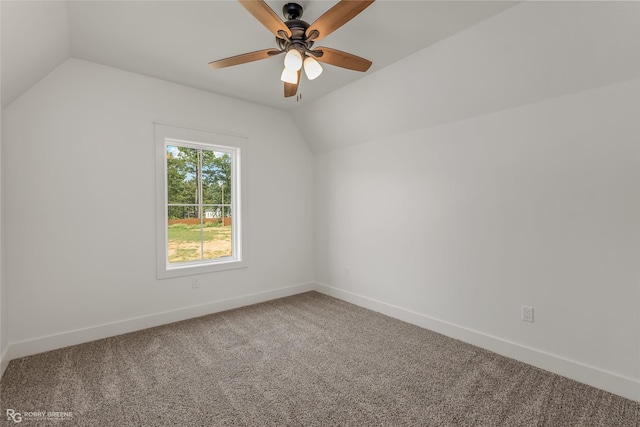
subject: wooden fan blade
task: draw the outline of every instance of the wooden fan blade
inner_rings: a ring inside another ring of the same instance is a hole
[[[277,37],[281,37],[278,32],[282,31],[289,37],[291,37],[291,32],[284,22],[280,18],[263,0],[238,0],[241,4],[248,11],[270,31]]]
[[[323,47],[318,47],[318,48],[310,52],[317,61],[344,68],[363,72],[368,70],[372,64],[372,62],[368,60],[346,52],[335,49]]]
[[[301,75],[301,70],[298,70],[298,76],[297,83],[295,84],[284,82],[284,96],[287,97],[295,96],[297,92],[299,86]]]
[[[309,26],[305,34],[309,40],[317,41],[327,36],[353,18],[369,6],[375,0],[342,0],[335,5]]]
[[[241,64],[268,58],[276,55],[283,52],[273,49],[266,49],[262,50],[243,54],[219,60],[208,63],[212,68],[217,69]]]

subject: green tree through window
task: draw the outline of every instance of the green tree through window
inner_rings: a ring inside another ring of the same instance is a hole
[[[215,259],[233,256],[232,209],[233,192],[232,179],[232,155],[221,150],[189,147],[174,143],[166,145],[167,213],[167,255],[169,263],[180,263]]]

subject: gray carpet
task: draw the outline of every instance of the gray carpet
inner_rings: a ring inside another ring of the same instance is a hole
[[[58,411],[73,412],[63,419],[23,419],[22,425],[141,426],[216,426],[235,425],[258,426],[328,426],[332,425],[375,426],[640,426],[640,404],[617,396],[315,292],[300,295],[36,355],[12,361],[0,383],[1,411],[9,407],[20,413]],[[8,425],[17,425],[12,421],[2,421]]]

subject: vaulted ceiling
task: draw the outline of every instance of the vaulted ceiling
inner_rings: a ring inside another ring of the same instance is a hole
[[[282,56],[215,71],[207,65],[210,61],[261,49],[275,47],[274,37],[236,1],[21,1],[3,0],[1,33],[2,77],[2,105],[6,106],[67,58],[73,57],[285,110],[292,110],[339,89],[398,60],[472,26],[512,6],[515,2],[499,1],[401,1],[378,0],[354,19],[322,41],[322,45],[353,53],[373,61],[373,66],[366,74],[327,65],[321,77],[311,82],[303,78],[300,86],[301,100],[283,98],[283,85],[279,78],[282,67]],[[300,1],[304,9],[303,19],[311,23],[335,4],[335,1]],[[268,4],[280,16],[285,1],[268,0]]]
[[[7,106],[70,56],[283,110],[289,111],[313,153],[318,153],[420,128],[435,126],[640,77],[640,2],[560,1],[556,2],[428,1],[378,0],[320,44],[356,54],[374,61],[370,71],[361,73],[326,65],[324,73],[314,81],[301,80],[302,99],[284,98],[280,74],[283,66],[281,56],[213,71],[208,65],[210,61],[275,46],[274,37],[236,1],[21,1],[1,0],[1,72],[2,106]],[[305,20],[312,22],[337,2],[333,1],[302,1]],[[284,1],[267,1],[271,8],[280,13]]]

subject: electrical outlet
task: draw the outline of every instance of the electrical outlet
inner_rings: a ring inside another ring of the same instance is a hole
[[[522,321],[533,322],[534,322],[534,311],[533,307],[525,306],[523,304],[522,309]]]
[[[350,269],[349,267],[345,267],[344,272],[345,270],[345,277],[348,278],[350,277]]]
[[[198,279],[192,279],[192,288],[194,289],[199,288],[199,286]]]

